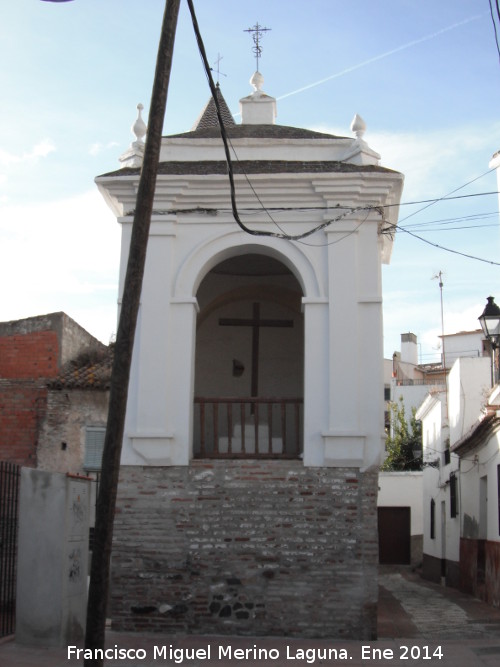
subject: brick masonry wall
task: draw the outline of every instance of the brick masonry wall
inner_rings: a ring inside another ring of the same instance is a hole
[[[38,429],[41,418],[45,410],[47,391],[43,380],[38,382],[27,380],[4,380],[0,378],[0,460],[30,467],[36,467],[36,450],[38,439]]]
[[[57,333],[53,331],[39,331],[34,333],[24,334],[16,334],[0,338],[0,377],[13,379],[42,378],[55,377],[59,370],[58,362],[59,354],[59,343]]]
[[[194,461],[190,467],[154,468],[122,467],[114,531],[111,614],[114,628],[124,631],[152,631],[188,633],[375,639],[376,633],[378,540],[377,533],[377,473],[344,468],[305,468],[300,461]]]
[[[44,419],[47,400],[47,380],[56,378],[60,372],[63,364],[81,353],[101,352],[107,348],[64,313],[60,312],[16,321],[0,322],[0,459],[27,466],[36,467],[40,427]]]

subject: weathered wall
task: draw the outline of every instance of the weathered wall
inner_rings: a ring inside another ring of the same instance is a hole
[[[460,543],[460,589],[464,592],[475,596],[496,607],[500,606],[500,543],[487,540],[461,538]]]
[[[40,646],[62,646],[82,641],[85,631],[87,592],[90,481],[83,478],[23,468],[21,474],[19,509],[19,535],[17,573],[16,626],[16,639],[18,643]]]
[[[109,392],[105,390],[74,389],[68,390],[57,390],[53,389],[48,392],[46,413],[40,430],[37,459],[39,469],[61,472],[84,473],[83,465],[85,454],[85,435],[87,426],[106,426],[108,407]]]
[[[376,635],[378,541],[377,536],[377,472],[363,474],[352,468],[305,468],[301,461],[194,461],[190,467],[147,468],[122,466],[114,534],[111,614],[114,628],[124,631],[149,631],[257,635],[283,635],[316,637],[373,639]]]
[[[21,465],[32,467],[36,466],[36,449],[38,438],[38,426],[45,409],[47,391],[42,380],[7,380],[0,378],[0,459]]]
[[[56,378],[65,363],[80,354],[106,350],[105,346],[87,332],[64,313],[60,312],[25,319],[0,323],[0,459],[31,467],[37,466],[37,450],[40,424],[45,414],[47,395],[47,381]]]

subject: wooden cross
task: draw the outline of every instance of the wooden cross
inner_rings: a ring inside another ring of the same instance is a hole
[[[261,319],[260,314],[260,303],[253,303],[253,318],[220,318],[218,323],[222,326],[246,326],[252,328],[252,357],[251,380],[251,397],[258,397],[258,393],[259,335],[260,327],[293,327],[293,320]]]

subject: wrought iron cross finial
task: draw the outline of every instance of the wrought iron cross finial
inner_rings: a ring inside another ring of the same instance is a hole
[[[257,22],[253,27],[243,31],[251,33],[252,37],[254,43],[253,52],[256,58],[256,70],[259,71],[259,58],[261,57],[262,49],[260,42],[264,33],[271,30],[267,28],[263,27]]]

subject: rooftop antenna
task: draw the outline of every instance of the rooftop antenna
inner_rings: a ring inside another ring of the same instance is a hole
[[[445,389],[446,401],[446,418],[448,418],[448,389],[446,371],[446,359],[444,331],[444,318],[443,295],[443,288],[444,287],[442,270],[438,272],[432,279],[439,279],[440,296],[441,318],[441,325],[442,353],[442,363],[444,374],[444,379],[446,390]]]
[[[256,60],[256,71],[259,71],[259,59],[261,56],[262,51],[261,42],[264,33],[271,30],[271,29],[261,26],[258,22],[251,28],[244,30],[246,32],[251,33],[254,44],[253,50]]]

